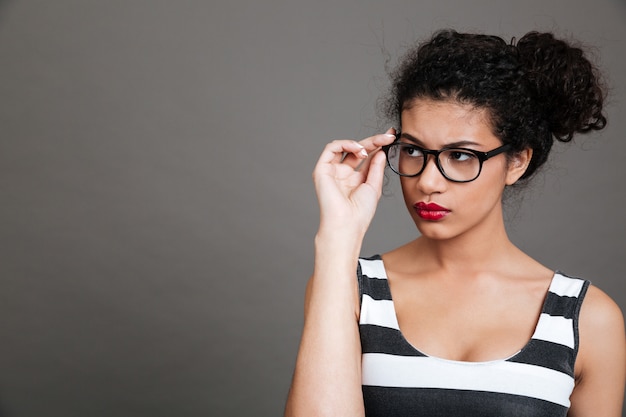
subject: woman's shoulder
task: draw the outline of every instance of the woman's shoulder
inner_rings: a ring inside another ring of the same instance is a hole
[[[415,267],[415,263],[423,263],[423,260],[420,260],[420,251],[416,248],[417,240],[416,241],[412,241],[402,245],[380,255],[380,258],[384,263],[386,269],[394,271],[401,270],[410,267]]]
[[[580,415],[596,415],[597,411],[603,408],[612,411],[616,416],[621,408],[625,377],[626,355],[626,337],[622,311],[615,301],[604,292],[595,286],[590,285],[581,307],[579,319],[579,347],[575,367],[576,387],[571,397],[572,403],[572,410],[581,410]],[[606,411],[601,415],[610,415]]]
[[[596,286],[591,284],[588,289],[583,303],[581,308],[580,319],[581,332],[584,331],[590,333],[601,333],[609,331],[613,333],[617,331],[624,335],[624,320],[622,311],[618,304],[607,294]]]
[[[626,334],[624,326],[624,317],[620,307],[609,295],[594,285],[590,284],[581,307],[579,318],[579,360],[577,364],[581,364],[578,371],[585,373],[584,369],[593,368],[595,362],[609,359],[616,360],[622,360],[626,354]]]

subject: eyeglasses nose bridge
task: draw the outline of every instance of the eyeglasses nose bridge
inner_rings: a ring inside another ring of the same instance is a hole
[[[440,163],[439,157],[442,151],[436,150],[429,150],[425,149],[422,151],[425,155],[424,162],[421,172],[420,170],[420,175],[423,175],[427,168],[430,160],[432,159],[435,166],[438,172],[445,178],[447,178]],[[428,157],[432,155],[432,158]]]

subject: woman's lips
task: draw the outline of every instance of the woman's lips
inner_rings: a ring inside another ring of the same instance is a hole
[[[436,221],[442,219],[450,213],[450,210],[435,203],[417,202],[414,206],[416,212],[419,217],[425,220]]]

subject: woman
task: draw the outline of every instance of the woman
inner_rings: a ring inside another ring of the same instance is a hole
[[[307,287],[304,330],[286,410],[286,416],[553,416],[620,417],[626,372],[626,341],[622,312],[608,296],[588,282],[550,270],[519,250],[508,239],[501,209],[504,188],[527,181],[546,160],[554,139],[566,142],[575,134],[603,128],[607,121],[602,113],[603,92],[595,69],[579,49],[548,34],[531,32],[512,45],[497,37],[442,31],[408,54],[395,73],[388,109],[401,128],[359,141],[337,140],[325,146],[313,174],[321,211],[320,224],[315,240],[315,269]],[[405,203],[421,235],[415,240],[381,256],[359,258],[362,241],[376,208],[381,192],[386,162],[400,178]]]

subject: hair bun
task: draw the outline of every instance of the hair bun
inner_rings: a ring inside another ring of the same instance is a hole
[[[606,118],[602,113],[604,94],[598,72],[592,63],[585,57],[582,49],[571,45],[564,41],[557,39],[550,33],[529,32],[518,41],[517,47],[522,65],[525,67],[525,77],[549,124],[549,128],[556,139],[565,142],[570,141],[576,132],[583,133],[604,128],[606,124]]]

